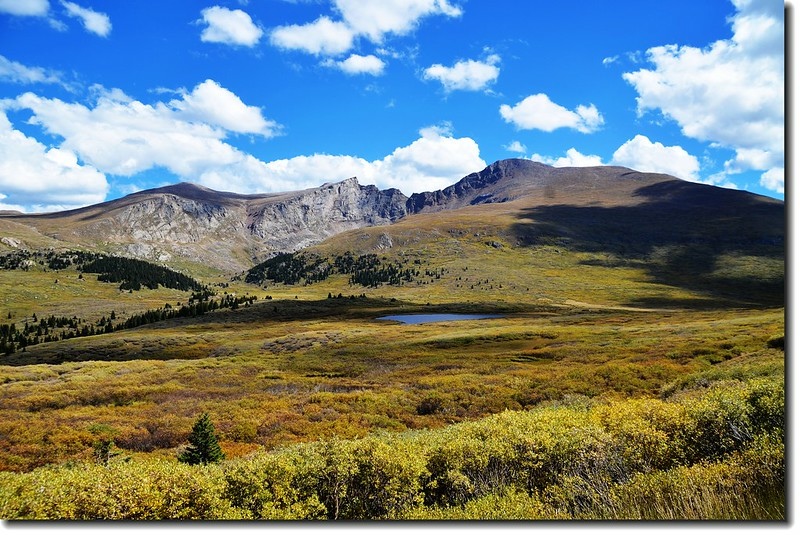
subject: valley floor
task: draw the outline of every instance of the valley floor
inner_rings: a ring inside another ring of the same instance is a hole
[[[97,426],[113,430],[116,444],[128,451],[169,453],[183,441],[197,413],[213,413],[222,439],[231,454],[328,436],[354,437],[380,429],[396,431],[436,427],[507,410],[521,410],[569,396],[612,399],[662,396],[697,383],[731,375],[783,375],[783,352],[772,341],[783,336],[783,310],[663,311],[570,306],[486,306],[482,312],[504,312],[504,318],[400,326],[374,319],[387,313],[475,311],[480,306],[422,305],[382,299],[344,297],[312,301],[271,299],[234,311],[220,311],[198,318],[175,320],[111,334],[35,346],[6,358],[2,369],[2,468],[16,470],[90,456]]]

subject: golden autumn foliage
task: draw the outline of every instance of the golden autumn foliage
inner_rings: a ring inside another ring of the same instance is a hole
[[[7,519],[272,519],[489,518],[544,519],[612,518],[781,519],[785,517],[784,406],[783,380],[776,378],[753,378],[742,381],[728,380],[684,391],[665,399],[643,398],[615,401],[599,401],[581,397],[524,411],[507,411],[475,421],[456,424],[435,430],[372,434],[360,439],[329,439],[255,453],[207,466],[188,466],[173,460],[145,459],[113,460],[105,465],[85,462],[37,469],[26,473],[0,473],[0,517]]]

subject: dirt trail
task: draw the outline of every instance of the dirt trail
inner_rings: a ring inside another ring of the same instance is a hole
[[[645,312],[676,312],[680,309],[668,308],[653,308],[633,307],[627,306],[607,305],[587,303],[573,300],[567,300],[562,304],[565,306],[593,309],[614,310],[624,311]]]

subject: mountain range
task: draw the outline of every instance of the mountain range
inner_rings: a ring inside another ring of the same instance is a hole
[[[785,218],[783,201],[748,193],[684,181],[665,174],[643,173],[620,167],[557,168],[524,159],[500,160],[442,190],[412,194],[410,198],[397,189],[380,190],[374,185],[360,185],[355,177],[309,189],[283,193],[245,195],[215,191],[189,182],[138,192],[119,199],[74,210],[45,214],[0,213],[0,251],[18,248],[83,247],[175,265],[200,263],[229,272],[241,271],[278,252],[295,252],[350,230],[389,225],[426,214],[474,214],[484,206],[503,204],[518,211],[516,244],[525,245],[547,237],[568,239],[573,245],[590,249],[600,236],[614,235],[619,247],[651,247],[663,243],[710,241],[727,243],[727,248],[740,251],[765,246],[783,248]]]

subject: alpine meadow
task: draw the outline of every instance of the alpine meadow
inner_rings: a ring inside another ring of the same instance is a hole
[[[141,3],[141,9],[99,1],[0,1],[0,518],[17,526],[24,520],[230,520],[531,521],[534,527],[579,521],[787,521],[786,292],[787,215],[783,195],[783,24],[792,9],[770,0],[682,2],[646,14],[639,2],[576,2],[570,24],[552,3],[471,0],[295,1],[192,3]]]

